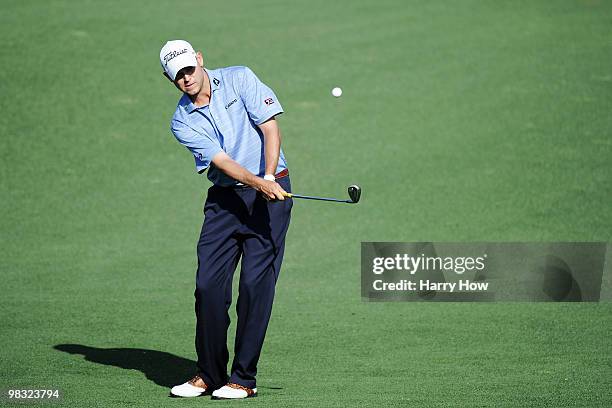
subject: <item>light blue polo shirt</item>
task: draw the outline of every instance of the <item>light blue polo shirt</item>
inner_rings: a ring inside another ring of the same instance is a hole
[[[222,150],[242,166],[254,174],[263,177],[265,172],[264,136],[258,126],[274,116],[283,113],[283,109],[273,91],[259,80],[248,67],[237,66],[210,70],[206,69],[210,80],[211,94],[209,106],[196,107],[185,93],[179,101],[171,122],[171,130],[178,141],[190,150],[195,159],[196,170],[201,173],[210,167],[207,178],[217,185],[226,186],[236,185],[237,181],[228,176],[212,164],[213,157]],[[284,154],[281,148],[277,169],[277,173],[287,168]]]

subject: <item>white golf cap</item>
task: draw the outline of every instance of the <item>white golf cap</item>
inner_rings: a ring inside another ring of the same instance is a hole
[[[196,54],[191,44],[183,40],[170,40],[162,48],[160,52],[160,62],[164,70],[172,80],[175,80],[177,73],[183,68],[191,66],[197,66]]]

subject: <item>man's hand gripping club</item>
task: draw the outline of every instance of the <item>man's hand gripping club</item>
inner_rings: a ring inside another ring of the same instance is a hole
[[[273,181],[266,180],[253,174],[236,162],[228,155],[224,152],[220,152],[212,158],[213,164],[227,175],[240,182],[251,187],[260,192],[265,199],[270,200],[284,200],[288,193],[277,183]]]

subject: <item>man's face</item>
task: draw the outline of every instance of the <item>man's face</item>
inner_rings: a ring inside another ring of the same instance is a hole
[[[196,96],[201,91],[204,84],[204,71],[202,67],[202,57],[199,51],[196,57],[198,62],[198,66],[185,67],[178,72],[174,82],[177,88],[191,96]]]

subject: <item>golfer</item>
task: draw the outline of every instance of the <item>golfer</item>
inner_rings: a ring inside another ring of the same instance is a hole
[[[198,174],[208,169],[207,177],[212,183],[204,207],[204,220],[197,246],[198,263],[195,294],[197,370],[195,376],[185,383],[171,388],[171,396],[192,397],[211,394],[213,399],[238,399],[257,396],[256,380],[257,366],[271,313],[276,284],[281,266],[292,205],[292,199],[285,199],[285,194],[291,190],[287,166],[281,147],[281,135],[275,116],[284,112],[276,96],[248,67],[230,67],[211,70],[204,67],[202,54],[184,40],[174,40],[166,43],[161,50],[160,59],[164,75],[183,93],[171,121],[171,129],[176,139],[192,153]],[[227,333],[230,322],[228,312],[232,299],[232,276],[241,258],[241,272],[236,310],[238,316],[231,373],[227,373],[228,358]]]

